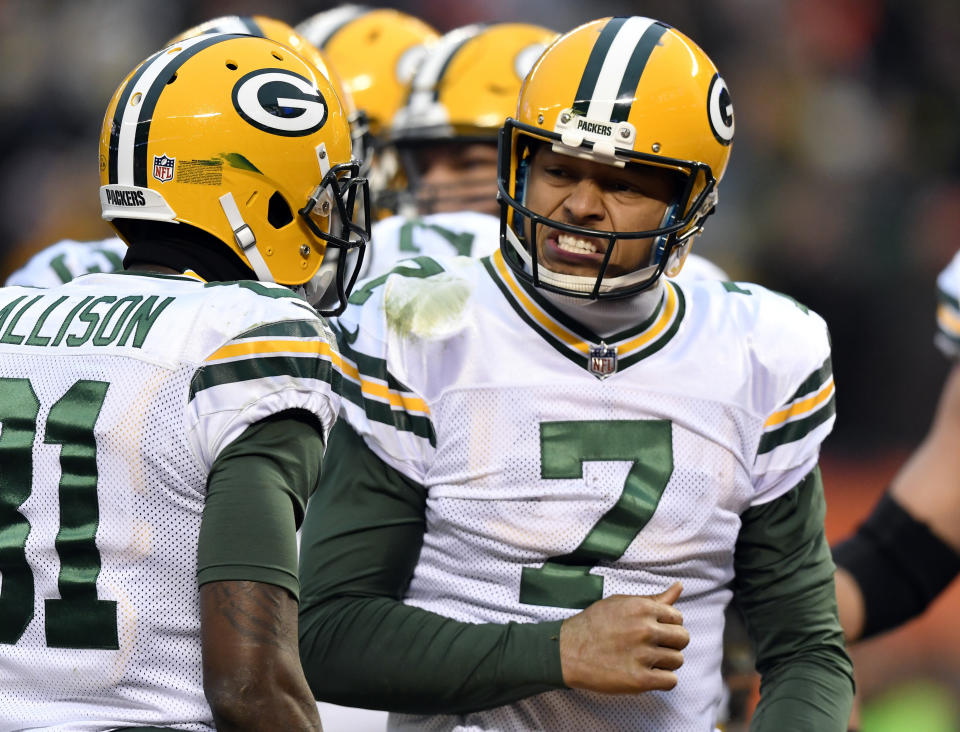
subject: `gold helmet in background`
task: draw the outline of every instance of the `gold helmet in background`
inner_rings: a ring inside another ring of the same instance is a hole
[[[296,30],[327,57],[341,77],[355,104],[365,115],[372,134],[377,138],[381,135],[406,97],[410,81],[427,46],[440,36],[434,29],[415,17],[398,10],[347,4],[315,14],[296,26]]]
[[[323,52],[340,75],[359,112],[356,130],[363,137],[364,165],[361,173],[370,180],[371,193],[375,197],[374,217],[381,218],[394,212],[391,203],[384,204],[383,193],[388,188],[388,182],[396,177],[399,164],[394,155],[383,151],[381,143],[392,118],[407,97],[410,81],[427,47],[439,37],[438,33],[426,23],[402,11],[351,4],[345,4],[316,14],[297,25],[296,30]]]
[[[519,23],[500,23],[489,25],[477,24],[454,29],[432,44],[415,73],[407,100],[395,115],[390,127],[389,140],[396,149],[402,172],[388,186],[400,200],[417,200],[416,207],[423,211],[436,207],[469,209],[482,201],[472,200],[480,196],[492,202],[496,184],[496,171],[492,168],[488,193],[477,184],[431,186],[421,180],[425,161],[438,145],[465,145],[476,142],[495,144],[503,123],[514,111],[523,80],[537,59],[558,34],[541,26]],[[491,151],[490,164],[495,165],[495,153]]]
[[[556,32],[540,26],[520,23],[502,23],[490,25],[472,25],[452,30],[431,46],[415,73],[408,98],[393,118],[389,137],[394,140],[415,140],[453,138],[496,140],[505,119],[514,112],[523,80],[541,54],[557,36]]]

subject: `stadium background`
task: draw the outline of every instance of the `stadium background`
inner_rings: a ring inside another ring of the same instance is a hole
[[[837,427],[824,449],[823,466],[829,501],[828,534],[837,539],[856,525],[925,431],[948,366],[932,347],[935,277],[960,245],[960,5],[954,0],[595,0],[485,0],[481,2],[412,0],[383,4],[411,12],[443,31],[468,22],[516,20],[545,24],[562,32],[594,17],[643,13],[675,25],[699,43],[717,63],[729,86],[738,118],[732,161],[720,189],[721,205],[695,248],[739,279],[753,280],[788,293],[820,312],[831,326],[839,406]],[[97,140],[102,114],[114,88],[133,65],[185,28],[218,15],[264,13],[294,24],[334,3],[278,0],[268,3],[237,0],[124,0],[0,0],[0,282],[38,249],[62,238],[100,238],[111,234],[98,215]],[[921,621],[856,649],[858,683],[865,701],[864,732],[960,730],[960,585],[957,581]]]

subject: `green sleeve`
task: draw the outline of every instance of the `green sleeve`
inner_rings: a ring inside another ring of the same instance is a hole
[[[838,619],[833,578],[834,567],[824,531],[825,503],[819,468],[814,469],[799,485],[777,500],[745,511],[735,553],[734,593],[757,653],[757,669],[761,675],[761,699],[751,724],[751,732],[846,731],[853,698],[853,668],[845,650],[842,630]]]
[[[488,624],[460,622],[401,603],[421,550],[425,523],[426,490],[383,463],[342,419],[331,433],[324,476],[309,504],[302,532],[301,555],[300,652],[305,674],[316,698],[338,704],[413,713],[464,713],[506,704],[542,692],[563,687],[559,653],[560,622]]]
[[[319,426],[311,415],[291,410],[253,424],[219,454],[210,472],[198,543],[198,584],[227,580],[257,581],[280,586],[298,597],[296,531],[302,521],[307,500],[317,484],[324,447]]]

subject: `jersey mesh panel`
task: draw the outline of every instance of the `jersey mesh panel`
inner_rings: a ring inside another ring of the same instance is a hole
[[[656,511],[620,558],[599,562],[590,573],[604,577],[603,594],[652,594],[663,591],[677,578],[685,584],[678,606],[692,638],[674,697],[692,688],[681,704],[657,692],[624,698],[570,690],[539,695],[512,705],[461,717],[425,718],[394,714],[391,723],[401,729],[622,729],[679,732],[711,730],[722,691],[719,673],[723,620],[740,512],[748,506],[752,495],[747,456],[760,435],[757,419],[721,403],[579,379],[575,383],[450,390],[432,410],[438,430],[437,456],[428,478],[428,529],[407,602],[463,621],[490,622],[552,620],[570,617],[576,609],[519,603],[523,568],[540,568],[548,558],[572,552],[621,496],[632,461],[583,461],[582,479],[541,479],[540,423],[555,421],[608,422],[612,431],[619,421],[670,419],[673,469]]]
[[[198,598],[196,588],[196,544],[205,489],[205,475],[185,440],[184,406],[193,366],[185,366],[173,371],[130,358],[83,355],[45,359],[5,354],[0,359],[0,378],[29,378],[40,405],[33,451],[33,489],[20,510],[30,524],[25,553],[35,580],[34,615],[18,643],[0,647],[0,730],[10,725],[59,725],[56,729],[91,730],[114,724],[163,724],[186,730],[211,730],[206,724],[184,722],[211,718],[201,689]],[[49,409],[80,379],[109,383],[95,426],[96,444],[98,523],[95,539],[101,565],[96,585],[98,599],[115,601],[119,650],[51,648],[45,642],[44,600],[60,598],[58,583],[61,561],[54,544],[60,525],[60,446],[43,442]]]

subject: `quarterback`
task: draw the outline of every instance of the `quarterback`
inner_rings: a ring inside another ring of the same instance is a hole
[[[320,700],[389,709],[392,729],[713,731],[722,694],[720,670],[724,608],[736,594],[754,641],[763,684],[754,730],[845,730],[854,688],[837,612],[818,464],[819,448],[835,420],[828,330],[820,317],[791,299],[748,283],[672,282],[716,202],[716,189],[729,157],[735,122],[729,92],[710,59],[685,35],[653,19],[631,17],[596,20],[563,35],[537,60],[500,138],[501,249],[483,259],[417,257],[359,287],[335,325],[344,365],[342,416],[328,443],[330,462],[305,517],[301,550],[301,657],[310,686]]]
[[[128,245],[122,272],[87,274],[50,289],[15,286],[0,288],[0,690],[0,730],[227,729],[319,729],[321,721],[298,661],[296,530],[320,471],[324,444],[339,410],[339,356],[326,323],[297,290],[312,292],[327,250],[362,248],[368,232],[354,222],[353,206],[363,206],[365,182],[356,176],[345,112],[323,72],[272,40],[232,34],[206,34],[179,42],[150,56],[123,80],[107,108],[100,139],[101,213]]]

